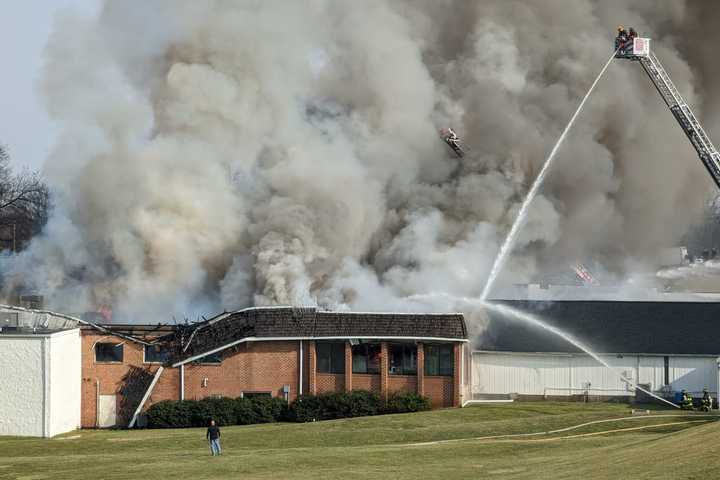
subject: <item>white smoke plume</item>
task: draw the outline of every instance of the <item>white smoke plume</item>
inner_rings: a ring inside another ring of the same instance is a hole
[[[62,134],[44,169],[55,192],[56,209],[42,236],[16,259],[10,272],[45,295],[51,306],[77,312],[111,304],[117,319],[148,322],[252,305],[289,304],[376,310],[453,308],[445,303],[408,301],[405,297],[438,291],[470,297],[479,295],[497,250],[547,152],[610,52],[616,25],[623,21],[654,39],[654,47],[681,91],[714,132],[720,133],[720,95],[713,82],[714,53],[696,49],[690,40],[715,31],[709,13],[676,0],[631,2],[578,0],[518,1],[382,0],[234,1],[148,0],[144,2],[107,2],[96,19],[67,12],[58,18],[48,45],[41,90]],[[503,277],[503,282],[526,281],[550,266],[592,256],[621,275],[630,258],[639,265],[658,248],[674,244],[701,212],[703,199],[713,186],[688,143],[637,64],[619,61],[609,70],[565,143]],[[439,138],[438,128],[453,125],[469,149],[468,157],[458,161]]]

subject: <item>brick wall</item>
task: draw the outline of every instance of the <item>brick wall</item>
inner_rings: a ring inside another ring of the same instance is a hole
[[[345,388],[345,374],[339,374],[317,373],[317,394],[336,392],[342,392]]]
[[[454,382],[452,377],[426,376],[424,381],[425,385],[425,396],[430,398],[433,408],[441,408],[454,406],[453,402],[454,396]]]
[[[244,392],[267,392],[282,398],[284,384],[290,387],[289,400],[294,400],[298,394],[299,358],[299,341],[271,341],[267,342],[249,342],[242,345],[237,352],[224,359],[222,364],[189,364],[184,367],[185,399],[200,399],[215,395],[238,397]],[[346,374],[323,374],[316,371],[316,355],[314,341],[303,341],[303,393],[321,393],[354,389],[370,390],[379,393],[383,399],[386,394],[398,391],[420,392],[430,398],[435,408],[459,405],[461,380],[460,375],[461,350],[458,343],[455,348],[455,377],[424,377],[422,368],[423,346],[418,344],[419,371],[417,376],[388,375],[388,354],[387,343],[381,342],[380,375],[352,374],[352,362],[350,344],[346,348]],[[160,365],[143,363],[143,346],[117,337],[87,329],[82,331],[82,390],[81,421],[83,428],[95,427],[97,415],[96,406],[98,387],[100,395],[117,395],[119,402],[127,406],[133,402],[122,402],[120,393],[127,384],[128,373],[139,372],[148,383]],[[178,400],[180,396],[180,368],[165,368],[144,408],[163,400]],[[124,354],[123,362],[119,364],[95,363],[94,346],[97,341],[123,344]],[[135,401],[134,409],[142,396],[143,390]],[[121,425],[129,419],[120,418]]]
[[[128,382],[128,376],[134,368],[142,371],[146,381],[152,378],[160,365],[143,363],[144,346],[110,335],[105,335],[94,330],[82,330],[81,341],[82,380],[81,403],[81,425],[85,428],[91,428],[96,427],[97,411],[97,395],[116,395],[116,406],[119,416],[118,421],[121,425],[129,421],[127,414],[128,408],[122,409],[123,402],[120,393]],[[168,368],[163,372],[156,385],[148,403],[166,399],[177,399],[179,390],[179,378],[178,369]],[[95,363],[94,345],[98,342],[103,342],[123,344],[123,362],[118,364],[112,363]],[[134,406],[130,405],[133,412],[142,397],[142,392],[137,399],[133,398]]]
[[[237,398],[244,392],[269,392],[275,397],[283,397],[283,385],[289,385],[291,402],[297,395],[299,368],[298,362],[299,346],[298,341],[275,341],[271,342],[249,342],[242,344],[238,352],[223,359],[222,364],[213,365],[207,364],[185,365],[185,399],[201,399],[209,396],[218,395]]]
[[[417,392],[417,376],[395,375],[389,375],[389,379],[388,388],[390,393],[399,392]]]
[[[352,377],[353,389],[360,390],[366,390],[380,394],[380,374],[353,374]]]

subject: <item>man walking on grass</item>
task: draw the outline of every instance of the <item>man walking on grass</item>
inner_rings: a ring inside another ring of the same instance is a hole
[[[220,429],[216,426],[216,422],[212,419],[209,426],[207,430],[206,437],[209,443],[211,451],[212,456],[221,455],[220,434]]]

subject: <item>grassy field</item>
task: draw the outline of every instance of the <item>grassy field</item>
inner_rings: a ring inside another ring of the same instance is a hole
[[[610,404],[542,403],[518,403],[487,405],[431,412],[300,424],[278,424],[223,428],[224,455],[210,458],[202,430],[79,431],[49,440],[0,437],[0,479],[191,479],[195,480],[235,478],[250,479],[292,478],[297,479],[339,478],[448,479],[480,478],[555,479],[601,478],[624,479],[663,479],[720,478],[719,418],[666,410],[657,411],[651,416],[604,422],[597,421],[627,417],[630,413],[628,405]],[[598,422],[559,432],[528,436],[513,435],[562,429],[589,422]]]

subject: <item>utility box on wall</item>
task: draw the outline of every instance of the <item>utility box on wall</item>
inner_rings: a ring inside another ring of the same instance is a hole
[[[80,428],[81,366],[80,332],[75,328],[66,330],[37,333],[4,330],[0,335],[0,370],[2,377],[0,384],[0,435],[50,437]]]

